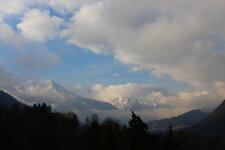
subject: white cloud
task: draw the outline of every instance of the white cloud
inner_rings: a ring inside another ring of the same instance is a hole
[[[43,6],[47,6],[46,0],[0,0],[0,20],[2,21],[3,18],[7,15],[18,15],[20,14],[29,8],[29,6],[35,6],[33,5],[37,6],[38,5]]]
[[[60,29],[60,26],[64,23],[63,19],[60,18],[55,16],[50,16],[49,12],[47,11],[43,11],[36,9],[32,9],[25,13],[22,19],[22,22],[18,24],[17,23],[17,27],[26,38],[32,41],[44,42],[47,40],[55,39],[58,34]]]
[[[90,3],[97,0],[49,0],[48,2],[49,6],[50,6],[54,9],[59,13],[63,14],[70,13],[74,11],[82,5],[88,3]]]
[[[143,67],[139,66],[135,66],[130,69],[128,70],[131,72],[138,72],[144,69]]]
[[[124,63],[138,65],[152,72],[150,73],[158,78],[170,77],[176,80],[184,81],[193,85],[197,86],[209,84],[211,85],[218,81],[225,81],[224,75],[225,73],[224,63],[225,57],[225,48],[222,46],[225,40],[225,13],[224,8],[225,2],[220,0],[209,1],[196,0],[198,1],[188,0],[183,1],[175,0],[169,1],[161,0],[157,1],[113,0],[106,0],[95,3],[84,5],[81,8],[74,16],[72,20],[73,22],[69,28],[63,32],[64,36],[68,38],[68,42],[90,50],[96,53],[112,53],[116,59]],[[222,48],[219,51],[218,47]]]
[[[1,15],[6,14],[14,14],[18,13],[22,10],[24,9],[24,0],[0,0],[0,13]]]
[[[97,84],[91,88],[95,93],[99,93],[97,95],[98,99],[104,100],[112,98],[114,98],[116,94],[117,97],[137,97],[137,98],[141,96],[142,95],[148,95],[149,93],[157,91],[157,90],[160,91],[162,90],[161,87],[158,86],[153,84],[145,84],[127,83],[129,84],[113,85],[106,87],[102,86],[104,85]]]
[[[160,103],[158,102],[162,97],[167,96],[169,95],[164,88],[161,87],[157,85],[151,84],[145,84],[127,83],[129,84],[113,85],[106,87],[100,84],[97,84],[91,87],[83,87],[77,88],[75,89],[77,93],[83,96],[90,97],[103,101],[108,102],[112,104],[118,108],[122,110],[127,109],[134,103],[138,101],[140,104],[145,105],[151,107],[161,107],[157,105]]]
[[[6,0],[1,0],[0,3],[0,44],[7,47],[5,48],[11,52],[8,53],[16,54],[16,56],[14,55],[7,56],[7,59],[1,60],[1,64],[8,64],[15,65],[22,68],[26,70],[38,70],[45,71],[54,65],[60,63],[61,60],[59,56],[49,50],[41,43],[35,43],[36,41],[40,42],[44,42],[46,40],[52,39],[56,37],[59,31],[60,25],[64,23],[62,19],[54,16],[50,16],[48,11],[43,11],[36,9],[30,10],[28,7],[35,4],[40,5],[45,5],[47,1],[37,0],[12,0],[4,1]],[[21,24],[20,22],[17,27],[21,30],[22,34],[19,33],[12,28],[4,19],[5,16],[14,14],[17,15],[21,15],[19,14],[24,13]],[[2,47],[1,51],[6,51]]]
[[[109,102],[121,110],[128,110],[131,106],[133,104],[138,101],[140,105],[141,104],[147,106],[145,109],[135,110],[145,118],[152,119],[156,119],[174,116],[179,115],[185,112],[195,109],[200,109],[204,111],[211,111],[221,103],[225,96],[225,82],[219,82],[214,85],[214,88],[204,90],[198,89],[200,90],[186,90],[178,92],[176,95],[169,94],[166,89],[154,84],[142,84],[132,83],[108,86],[106,87],[100,84],[97,84],[91,87],[78,86],[80,88],[75,88],[75,92],[85,97],[91,97],[105,102]],[[117,112],[122,114],[127,112]]]
[[[37,6],[41,8],[48,8],[48,7],[53,9],[58,13],[63,14],[72,13],[77,10],[83,5],[88,3],[92,3],[99,0],[0,0],[0,19],[2,19],[5,15],[18,14],[25,11],[29,9],[29,7],[37,7]]]
[[[39,44],[35,45],[29,41],[21,35],[12,30],[9,25],[0,23],[0,44],[3,45],[11,46],[11,49],[10,49],[12,53],[16,53],[16,59],[12,54],[12,57],[9,57],[5,60],[13,62],[16,62],[12,65],[17,65],[17,67],[21,67],[25,69],[32,70],[30,69],[36,70],[40,70],[44,71],[57,64],[61,62],[61,60],[59,56],[49,50],[44,46]],[[4,51],[4,48],[0,50]],[[32,49],[29,48],[32,46]]]
[[[23,49],[24,46],[22,46],[26,43],[24,38],[17,34],[11,29],[9,25],[5,24],[1,24],[0,22],[0,42],[1,44],[13,46],[17,48],[18,49]]]

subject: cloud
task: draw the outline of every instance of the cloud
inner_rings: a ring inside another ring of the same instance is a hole
[[[9,46],[12,54],[16,54],[15,58],[14,55],[10,56],[8,56],[7,61],[10,61],[15,63],[12,65],[17,65],[17,67],[22,67],[23,69],[34,70],[42,70],[42,71],[46,70],[55,65],[61,62],[61,58],[57,55],[49,50],[44,46],[40,44],[35,44],[25,38],[21,35],[11,29],[9,25],[1,23],[0,24],[0,44],[4,46]],[[6,51],[2,47],[1,51]]]
[[[21,36],[17,34],[12,30],[10,26],[6,24],[0,23],[0,43],[3,45],[7,45],[12,46],[16,48],[21,50],[22,49],[23,49],[26,42],[24,38]]]
[[[200,89],[184,90],[177,93],[176,95],[168,93],[166,89],[158,85],[152,84],[143,84],[131,83],[116,85],[107,86],[107,87],[100,84],[95,85],[90,87],[80,86],[75,88],[75,92],[82,96],[87,97],[91,97],[102,101],[107,102],[112,104],[121,110],[127,110],[128,107],[138,101],[138,103],[149,107],[137,112],[147,119],[156,119],[174,116],[179,115],[188,111],[195,109],[200,109],[204,111],[211,111],[221,103],[225,96],[225,82],[217,82],[214,86],[214,88],[202,90]],[[114,112],[115,115],[127,113],[122,111],[118,112],[118,114]]]
[[[63,24],[63,20],[57,17],[49,16],[49,11],[43,11],[36,9],[25,11],[24,15],[21,22],[16,26],[21,29],[22,34],[19,33],[13,30],[11,26],[3,22],[0,23],[0,43],[5,46],[9,48],[11,54],[16,54],[16,57],[12,56],[8,56],[7,60],[12,62],[12,64],[17,66],[26,70],[38,70],[45,71],[51,67],[61,62],[60,57],[46,48],[42,43],[34,43],[37,42],[45,42],[45,40],[52,39],[58,34],[59,26]],[[28,4],[41,3],[41,1],[36,1],[34,0],[29,2],[21,1],[20,2],[24,9]],[[16,1],[14,5],[17,5]],[[3,48],[2,51],[6,51]],[[12,5],[10,0],[10,5]],[[20,13],[16,11],[15,13]]]
[[[126,64],[138,65],[151,72],[151,74],[159,78],[169,77],[175,80],[184,81],[194,86],[201,86],[212,85],[218,81],[225,81],[224,75],[225,71],[224,65],[225,55],[224,40],[225,42],[225,13],[224,8],[225,2],[220,0],[208,1],[197,0],[197,1],[189,0],[181,1],[177,0],[167,1],[163,0],[155,1],[144,1],[126,0],[122,1],[116,0],[104,0],[91,4],[83,5],[78,12],[75,13],[72,19],[72,23],[69,28],[63,31],[63,35],[68,38],[68,42],[101,54],[109,53],[113,54],[116,59]]]
[[[7,90],[11,89],[17,85],[19,84],[19,82],[17,78],[12,74],[6,71],[4,67],[2,66],[0,66],[0,88],[3,89]]]
[[[203,89],[187,90],[181,91],[177,94],[172,96],[164,97],[159,101],[161,105],[167,104],[169,104],[173,107],[171,107],[174,111],[179,110],[187,110],[200,109],[204,111],[211,111],[213,110],[224,100],[225,96],[225,82],[218,82],[213,85],[214,87],[202,90]]]
[[[64,1],[60,0],[49,0],[48,3],[48,5],[57,11],[58,13],[63,14],[74,12],[77,9],[82,5],[88,3],[90,3],[95,1],[97,0],[62,0]]]
[[[28,70],[36,70],[45,71],[52,67],[53,66],[61,62],[61,58],[57,55],[48,51],[42,50],[44,51],[37,51],[32,53],[32,55],[28,54],[23,55],[19,57],[15,60],[15,64],[16,64],[22,68]],[[35,58],[34,56],[35,53]]]
[[[31,6],[47,6],[47,4],[46,0],[0,0],[0,22],[2,21],[3,23],[3,18],[8,15],[18,15],[27,10]]]
[[[23,17],[21,23],[17,24],[17,27],[26,38],[32,41],[43,42],[47,41],[45,40],[50,40],[56,38],[59,32],[60,28],[60,26],[64,24],[63,18],[62,20],[61,18],[54,16],[50,16],[49,12],[47,11],[42,11],[37,9],[33,9],[26,12],[25,12]]]
[[[130,83],[126,83],[128,84],[113,85],[106,87],[100,84],[97,84],[91,87],[83,87],[75,88],[76,92],[81,95],[103,101],[108,102],[112,104],[118,108],[122,110],[126,109],[131,105],[137,101],[141,104],[144,105],[151,107],[158,107],[157,104],[158,104],[158,100],[165,96],[168,96],[169,94],[165,89],[157,85],[151,84],[144,84]]]
[[[50,8],[56,11],[57,13],[65,15],[68,13],[72,13],[77,10],[83,5],[88,3],[92,3],[98,1],[98,0],[57,0],[1,0],[0,3],[0,20],[5,16],[7,15],[20,14],[25,11],[29,10],[29,8],[33,8],[35,7],[42,8],[47,9],[45,8]]]
[[[17,26],[21,32],[16,31],[15,29],[4,21],[4,19],[0,21],[0,43],[2,46],[1,52],[7,51],[7,59],[1,60],[1,63],[9,65],[16,66],[15,70],[19,69],[17,68],[23,69],[25,75],[27,71],[45,71],[57,64],[61,62],[61,58],[53,52],[48,49],[44,44],[45,41],[55,39],[58,35],[61,25],[65,22],[60,17],[50,16],[49,12],[36,9],[29,9],[28,7],[35,4],[39,5],[43,5],[45,1],[37,0],[33,0],[29,1],[25,0],[20,0],[16,1],[12,0],[6,1],[2,0],[0,3],[5,3],[4,7],[0,7],[0,17],[2,17],[13,14],[18,15],[23,14],[21,21]],[[6,6],[9,6],[9,9],[5,9]],[[13,10],[10,9],[15,7],[13,6],[17,7]]]
[[[24,9],[24,1],[22,0],[1,0],[0,3],[0,13],[1,15],[6,14],[14,14],[18,13],[22,10]]]
[[[115,97],[115,95],[119,97],[137,97],[137,98],[141,96],[142,95],[147,95],[150,93],[158,91],[163,91],[163,90],[160,86],[152,84],[144,84],[130,83],[126,83],[128,84],[113,85],[106,87],[100,84],[96,84],[96,85],[92,87],[92,91],[95,91],[93,92],[98,94],[97,95],[98,99],[102,99],[101,100],[113,98]]]
[[[130,69],[128,70],[131,72],[138,72],[144,69],[143,67],[139,66],[135,66]]]

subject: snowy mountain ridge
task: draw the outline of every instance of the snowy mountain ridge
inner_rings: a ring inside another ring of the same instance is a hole
[[[98,111],[112,110],[116,110],[118,109],[111,104],[106,102],[103,102],[92,99],[82,97],[62,87],[62,86],[55,82],[50,80],[46,80],[48,81],[43,81],[39,82],[33,81],[28,82],[23,85],[18,85],[15,89],[11,91],[12,94],[29,103],[47,103],[47,104],[52,106],[54,110],[63,112],[72,111],[76,113],[81,118],[83,118],[95,113],[96,109]]]
[[[170,95],[165,91],[161,89],[156,89],[155,91],[151,92],[148,93],[147,96],[141,97],[117,97],[109,99],[107,99],[107,103],[108,102],[112,104],[116,107],[121,110],[129,110],[138,111],[148,109],[161,107],[158,103],[157,105],[158,100],[165,96],[166,96]]]

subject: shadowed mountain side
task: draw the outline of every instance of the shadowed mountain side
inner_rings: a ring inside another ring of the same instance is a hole
[[[200,122],[187,129],[187,131],[195,132],[201,134],[199,135],[208,136],[212,136],[216,137],[220,136],[221,137],[225,137],[225,99],[218,107],[203,120]]]
[[[0,89],[0,105],[3,105],[8,107],[11,106],[16,105],[14,104],[21,105],[22,107],[23,104],[17,100],[12,96],[3,90]]]
[[[163,132],[167,130],[170,125],[172,125],[173,129],[176,130],[184,128],[192,125],[204,119],[208,114],[208,113],[200,111],[201,110],[192,110],[176,117],[168,118],[159,120],[149,121],[148,124],[153,132]]]

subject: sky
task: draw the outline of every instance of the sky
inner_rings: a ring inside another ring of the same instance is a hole
[[[139,95],[135,91],[139,91],[145,94],[139,96],[149,97],[146,93],[141,91],[150,89],[153,84],[161,87],[173,95],[159,101],[162,103],[173,104],[180,108],[207,108],[215,106],[225,98],[225,0],[169,0],[147,0],[142,0],[138,1],[134,0],[91,0],[0,0],[0,74],[1,88],[14,85],[19,82],[48,80],[53,80],[59,83],[65,87],[78,93],[84,96],[90,96],[103,101],[106,101],[114,96],[123,97],[128,97],[131,95]]]

